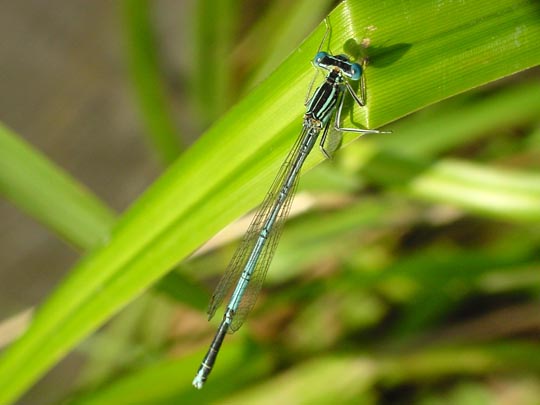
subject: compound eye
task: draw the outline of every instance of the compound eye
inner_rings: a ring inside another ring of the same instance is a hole
[[[316,66],[323,67],[323,65],[322,63],[325,58],[327,58],[328,54],[327,52],[321,51],[314,56],[313,62]]]
[[[350,75],[350,79],[353,80],[359,80],[362,74],[362,67],[357,63],[353,63],[351,64]]]

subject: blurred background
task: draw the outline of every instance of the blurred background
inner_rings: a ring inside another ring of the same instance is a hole
[[[129,385],[154,387],[157,393],[137,399],[142,403],[194,403],[222,398],[231,403],[275,401],[277,388],[287,401],[287,381],[310,380],[313,387],[334,383],[332,371],[343,370],[340,398],[323,390],[306,393],[305,401],[337,399],[344,403],[501,404],[535,404],[540,396],[540,325],[539,218],[533,209],[505,205],[504,201],[518,193],[535,204],[540,192],[540,93],[538,69],[532,69],[434,105],[391,125],[392,135],[370,140],[381,151],[369,165],[358,167],[362,151],[353,145],[302,177],[300,194],[268,277],[268,282],[248,324],[227,341],[209,386],[200,394],[190,388],[191,378],[216,329],[203,314],[206,303],[242,232],[242,224],[230,228],[208,247],[135,301],[67,357],[19,402],[29,405],[65,402],[128,403]],[[209,28],[198,25],[205,1],[26,1],[0,3],[0,121],[85,185],[118,214],[128,207],[205,129],[285,58],[336,4],[332,1],[300,2],[294,7],[284,1],[257,0],[244,4],[230,0],[216,10],[212,22],[223,33],[213,45],[214,59],[226,54],[233,62],[206,72],[193,72],[201,56],[198,45]],[[65,242],[5,200],[0,200],[0,320],[7,320],[41,303],[81,255],[80,249]],[[478,204],[463,204],[459,194],[476,192],[467,188],[467,179],[485,179],[498,193],[492,203],[503,208],[493,211],[484,208],[491,195],[478,192]],[[272,39],[267,29],[285,13],[292,15],[290,25],[280,26],[288,40]],[[434,175],[404,188],[399,187],[429,163],[437,162]],[[174,287],[178,277],[193,283],[193,296],[177,294]],[[434,191],[448,196],[448,204],[429,197]],[[296,14],[302,16],[301,28],[290,31]],[[164,142],[156,133],[178,134]],[[219,95],[213,99],[203,97],[208,92]]]
[[[57,164],[85,184],[108,205],[118,212],[123,211],[164,169],[145,140],[144,126],[140,118],[129,76],[121,3],[108,1],[59,1],[45,2],[31,1],[2,1],[0,7],[0,88],[3,95],[0,99],[0,120]],[[69,245],[1,198],[0,203],[0,318],[5,319],[41,302],[79,258],[78,249]],[[151,7],[160,49],[160,57],[165,75],[172,76],[175,82],[171,86],[171,101],[180,100],[174,93],[181,94],[183,90],[175,74],[185,67],[181,63],[190,27],[185,25],[195,2],[157,1]],[[74,354],[65,361],[22,403],[53,403],[67,393],[82,364],[80,355]],[[182,108],[176,108],[178,123],[185,114]]]

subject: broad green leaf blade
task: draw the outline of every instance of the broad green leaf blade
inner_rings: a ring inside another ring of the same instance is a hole
[[[140,110],[150,141],[163,163],[168,164],[174,161],[181,152],[180,140],[177,134],[177,128],[171,115],[167,101],[165,87],[159,67],[155,40],[152,30],[150,14],[151,14],[151,3],[147,0],[123,0],[121,9],[124,25],[125,46],[127,54],[128,65]]]
[[[7,351],[0,362],[0,402],[12,401],[79,341],[137,295],[143,291],[218,230],[260,201],[283,157],[299,131],[306,89],[313,74],[309,64],[326,29],[322,26],[265,81],[214,126],[154,184],[120,220],[107,246],[85,258],[36,315],[27,333]],[[346,40],[363,38],[367,27],[376,26],[368,41],[372,50],[380,50],[378,54],[371,53],[366,73],[368,84],[368,107],[362,110],[362,122],[369,126],[386,123],[423,106],[464,90],[529,67],[540,62],[539,20],[535,16],[535,4],[528,2],[462,2],[458,12],[455,4],[426,1],[409,4],[410,10],[365,2],[344,2],[332,14],[331,51],[340,52]],[[475,38],[478,42],[464,47],[458,30],[491,21],[493,25],[484,25]],[[479,63],[469,49],[492,49],[487,63]],[[521,29],[518,43],[509,40],[507,26],[517,24]],[[427,24],[424,30],[419,25],[433,13],[441,17],[437,24]],[[305,167],[311,167],[323,158],[313,153]],[[456,69],[456,62],[471,59],[477,63],[462,63]],[[400,43],[408,44],[406,48],[389,47]],[[410,21],[416,21],[416,27],[408,26]]]
[[[0,124],[0,194],[41,223],[58,234],[61,238],[78,248],[91,249],[105,243],[109,236],[114,220],[114,213],[104,205],[88,190],[46,159],[5,127]]]
[[[376,127],[417,110],[427,105],[521,70],[540,64],[540,2],[525,0],[480,1],[442,2],[434,0],[411,2],[347,2],[341,10],[358,18],[352,19],[348,38],[362,39],[362,43],[370,43],[365,51],[369,59],[367,74],[369,108],[363,110],[368,126]]]

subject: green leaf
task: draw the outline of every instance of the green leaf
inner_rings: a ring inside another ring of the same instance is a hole
[[[46,159],[5,127],[0,124],[0,194],[38,221],[55,232],[62,238],[78,248],[91,249],[105,243],[108,238],[116,215],[88,190]]]
[[[493,373],[498,371],[521,370],[536,372],[540,369],[538,346],[527,342],[511,341],[500,344],[454,345],[423,346],[419,350],[398,352],[394,351],[391,355],[374,351],[369,354],[357,353],[339,356],[335,355],[323,355],[277,373],[270,378],[243,389],[233,390],[240,374],[244,374],[243,379],[248,380],[251,374],[260,375],[267,371],[268,365],[265,356],[250,356],[254,364],[241,357],[234,342],[223,356],[229,357],[226,369],[211,377],[223,383],[208,384],[203,391],[196,391],[184,382],[191,376],[186,370],[197,365],[198,357],[192,354],[181,360],[165,361],[143,370],[138,370],[115,381],[97,393],[79,397],[74,403],[80,404],[127,403],[131,404],[210,403],[240,404],[249,403],[263,404],[286,403],[358,403],[358,398],[365,398],[375,384],[394,385],[422,380],[433,382],[435,378],[445,379],[457,375],[481,376],[485,373]]]
[[[122,14],[124,26],[128,65],[141,114],[151,142],[163,163],[168,164],[173,162],[181,152],[181,148],[176,126],[170,113],[158,60],[157,49],[152,29],[150,16],[151,8],[148,0],[122,0]]]
[[[366,161],[361,173],[377,184],[397,189],[422,200],[444,204],[449,204],[490,217],[524,223],[540,221],[540,174],[511,170],[497,169],[456,159],[445,159],[432,163],[403,157],[399,154],[384,151],[372,155]]]
[[[265,404],[286,403],[326,404],[331,403],[358,403],[370,395],[370,389],[377,383],[389,386],[416,380],[433,381],[434,375],[442,378],[457,375],[480,375],[485,372],[508,368],[521,368],[536,373],[540,365],[537,359],[538,348],[528,343],[513,342],[508,344],[438,347],[423,348],[411,354],[396,354],[391,358],[382,355],[376,356],[371,355],[321,356],[281,373],[274,378],[224,398],[220,403],[228,404],[247,403]],[[375,399],[365,403],[376,403]]]
[[[200,350],[178,359],[166,359],[126,375],[102,387],[99,391],[87,394],[83,394],[71,402],[77,404],[102,404],[106,403],[153,404],[184,403],[206,403],[213,402],[234,391],[241,384],[255,380],[261,376],[267,375],[273,364],[271,356],[253,350],[248,352],[240,342],[234,340],[229,342],[228,350],[222,354],[224,367],[215,370],[212,377],[217,383],[206,387],[204,391],[196,391],[191,384],[193,370],[198,367],[204,351]]]
[[[230,104],[232,97],[232,67],[230,53],[231,53],[234,34],[233,30],[240,15],[238,0],[201,0],[196,3],[196,26],[194,38],[195,46],[193,80],[193,96],[198,105],[200,114],[203,122],[207,123],[218,118]]]
[[[27,333],[7,350],[0,362],[0,403],[11,402],[78,342],[153,283],[217,231],[260,201],[272,178],[300,128],[306,89],[314,73],[309,64],[321,41],[325,28],[322,23],[316,32],[301,45],[273,74],[215,125],[152,186],[123,216],[115,228],[108,245],[94,252],[79,263],[70,275],[37,313]],[[330,49],[337,54],[345,46],[352,54],[355,50],[355,41],[366,44],[370,62],[366,70],[368,89],[368,107],[355,110],[354,120],[368,127],[383,125],[433,102],[540,63],[540,21],[537,17],[539,6],[534,2],[509,0],[496,2],[484,0],[445,3],[430,1],[400,3],[351,1],[342,3],[331,15],[332,31]],[[313,153],[305,167],[311,167],[323,158]]]
[[[345,9],[352,14],[357,10],[359,18],[351,22],[351,38],[356,38],[363,33],[372,45],[366,50],[371,62],[368,66],[368,82],[370,107],[363,110],[370,125],[377,126],[410,113],[432,103],[540,63],[540,34],[540,3],[524,0],[444,2],[423,0],[414,2],[373,2],[369,4],[347,3]],[[400,50],[405,52],[399,57]]]

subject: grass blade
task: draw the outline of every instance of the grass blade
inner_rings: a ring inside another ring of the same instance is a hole
[[[77,248],[92,249],[104,243],[108,238],[116,215],[88,190],[74,180],[66,173],[57,168],[8,129],[0,124],[0,192],[15,205],[56,233],[62,238]]]
[[[165,88],[159,66],[155,42],[150,19],[151,5],[148,0],[123,0],[121,9],[124,22],[125,40],[125,45],[127,53],[128,65],[140,110],[150,141],[163,163],[168,164],[173,162],[181,152],[181,147],[177,129],[169,110],[167,103]]]

